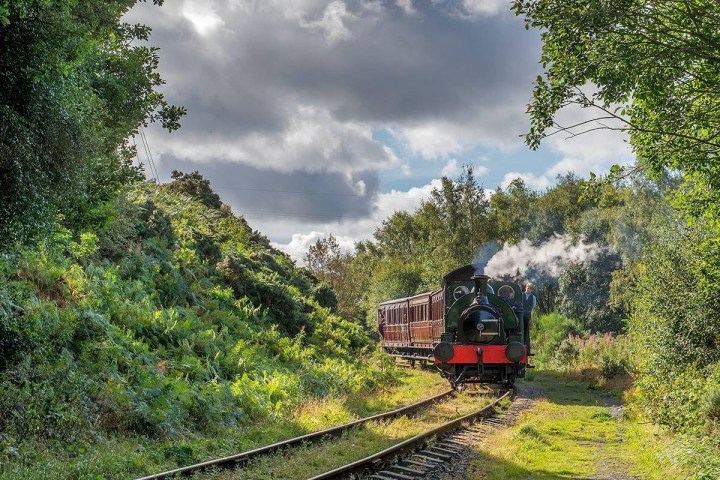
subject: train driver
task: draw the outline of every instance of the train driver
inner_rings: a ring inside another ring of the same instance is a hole
[[[527,347],[527,353],[530,354],[530,327],[532,310],[537,306],[537,298],[533,293],[534,287],[532,283],[526,283],[525,290],[523,296],[523,311],[524,329],[525,343]]]

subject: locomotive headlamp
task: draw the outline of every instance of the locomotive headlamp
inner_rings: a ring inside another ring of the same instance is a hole
[[[517,342],[510,342],[505,349],[505,354],[508,359],[513,362],[518,363],[524,358],[525,354],[525,347],[521,343]]]
[[[444,363],[452,359],[455,353],[455,350],[452,344],[445,342],[441,342],[434,348],[434,355],[439,361]]]

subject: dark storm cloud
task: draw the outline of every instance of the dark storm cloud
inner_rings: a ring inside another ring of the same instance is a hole
[[[204,164],[199,168],[198,164],[187,160],[167,157],[158,166],[161,181],[169,181],[171,170],[177,170],[188,173],[199,169],[204,177],[210,180],[212,187],[220,196],[223,202],[231,206],[235,213],[258,219],[293,216],[302,223],[326,223],[344,218],[355,218],[366,217],[371,214],[379,184],[377,172],[358,172],[349,177],[343,174],[298,172],[285,174],[231,162],[216,162]]]
[[[271,211],[323,215],[368,216],[378,184],[378,172],[403,162],[372,136],[378,130],[392,131],[412,151],[429,158],[442,157],[479,144],[499,146],[519,145],[517,135],[525,129],[524,109],[537,68],[538,35],[526,32],[521,22],[509,13],[509,3],[496,0],[431,1],[207,0],[202,2],[177,0],[159,8],[140,3],[128,16],[128,21],[145,23],[154,28],[150,44],[160,46],[161,71],[168,84],[163,89],[169,102],[186,106],[189,112],[180,131],[169,136],[150,129],[151,146],[169,169],[199,170],[217,184],[239,183],[295,191],[348,191],[356,181],[364,181],[368,198],[336,197],[253,194],[237,190],[220,191],[235,206],[266,204]]]

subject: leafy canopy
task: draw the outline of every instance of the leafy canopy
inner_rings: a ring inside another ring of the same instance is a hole
[[[543,45],[541,61],[546,73],[537,78],[533,100],[529,107],[532,127],[525,140],[536,149],[544,137],[556,133],[575,135],[592,130],[606,128],[628,132],[640,166],[655,178],[668,168],[680,170],[687,180],[680,205],[693,217],[720,218],[720,163],[717,158],[720,147],[720,13],[716,2],[709,0],[514,0],[515,13],[525,16],[526,26],[541,29]],[[553,117],[562,108],[570,104],[596,109],[598,123],[585,122],[572,126],[559,126]],[[590,83],[597,87],[588,93]]]
[[[130,166],[134,150],[126,140],[148,122],[159,121],[169,131],[179,128],[179,119],[185,112],[184,108],[169,105],[157,89],[164,82],[157,72],[158,60],[157,49],[145,45],[151,29],[142,25],[130,25],[121,21],[122,16],[135,4],[137,0],[17,0],[12,2],[0,1],[0,158],[0,247],[48,231],[56,212],[63,211],[69,227],[78,227],[88,217],[88,213],[110,198],[119,186],[138,177]],[[153,0],[156,5],[162,4],[162,0]]]

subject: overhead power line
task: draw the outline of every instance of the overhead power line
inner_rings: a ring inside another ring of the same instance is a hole
[[[376,195],[379,196],[381,195],[385,198],[389,198],[403,200],[421,200],[425,198],[425,196],[419,197],[411,197],[396,195],[388,195],[378,192],[372,195],[363,195],[359,194],[343,193],[308,191],[279,190],[275,189],[267,189],[248,187],[239,187],[217,186],[213,185],[213,189],[220,190],[229,190],[252,191],[278,193],[308,195],[331,196],[345,197],[364,198],[368,199],[372,198]]]
[[[154,177],[155,183],[159,183],[159,175],[157,170],[155,164],[144,130],[141,125],[139,128],[140,137],[142,141],[148,161],[148,165],[150,166],[151,173]]]

